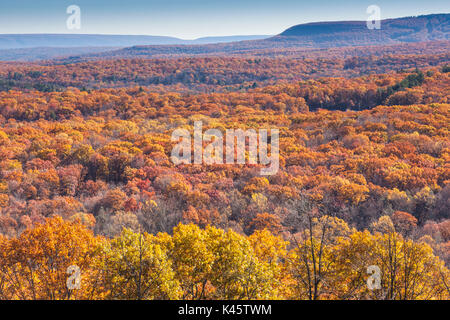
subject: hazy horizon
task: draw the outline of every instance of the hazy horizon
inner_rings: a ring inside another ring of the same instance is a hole
[[[216,38],[235,37],[258,36],[274,36],[277,34],[234,34],[214,36],[201,36],[196,38],[188,39],[183,38],[174,36],[161,35],[157,34],[118,34],[96,33],[71,33],[67,32],[63,33],[35,33],[29,32],[31,33],[0,33],[0,35],[72,35],[76,36],[78,35],[85,36],[83,35],[102,36],[134,36],[141,37],[139,36],[146,37],[144,36],[153,37],[165,37],[189,41],[190,40],[196,40],[204,38]]]

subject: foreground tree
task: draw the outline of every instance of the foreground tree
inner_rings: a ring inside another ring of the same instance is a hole
[[[91,268],[98,251],[99,239],[94,236],[91,231],[86,229],[80,222],[66,222],[60,217],[48,218],[45,224],[39,225],[32,229],[27,229],[17,238],[0,241],[1,250],[0,263],[1,275],[0,296],[5,299],[45,299],[49,300],[72,299],[94,299],[95,277]],[[80,270],[81,274],[80,286],[72,290],[68,285],[68,279],[71,274],[69,266],[74,266]]]
[[[104,243],[101,254],[102,257],[98,266],[102,272],[102,284],[103,290],[107,299],[125,299],[132,300],[155,299],[175,299],[179,297],[180,293],[179,284],[172,269],[171,261],[168,258],[166,250],[158,244],[154,237],[145,233],[135,233],[128,229],[124,229],[120,236]]]

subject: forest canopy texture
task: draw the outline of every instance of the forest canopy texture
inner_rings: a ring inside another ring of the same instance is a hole
[[[253,52],[187,57],[177,55],[164,57],[111,56],[33,62],[0,62],[0,299],[450,299],[450,93],[449,40],[422,43],[316,50],[266,48]],[[175,144],[171,139],[172,131],[180,127],[192,132],[195,121],[202,121],[204,130],[279,128],[279,172],[262,177],[259,164],[174,164],[169,157]],[[369,265],[380,268],[380,287],[372,291],[367,285]],[[81,285],[73,290],[67,286],[69,266],[80,267]]]

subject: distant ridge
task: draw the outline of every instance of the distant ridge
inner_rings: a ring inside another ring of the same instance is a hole
[[[130,58],[137,57],[144,58],[174,56],[188,56],[253,53],[271,49],[282,50],[289,48],[320,49],[359,46],[390,45],[408,43],[435,41],[450,41],[450,14],[434,14],[421,16],[381,20],[381,30],[369,30],[365,21],[354,21],[322,22],[303,24],[291,27],[278,35],[267,39],[212,44],[206,45],[181,45],[135,46],[107,52],[89,54],[73,57],[72,61],[78,61],[88,59],[111,58]]]
[[[120,47],[34,47],[32,48],[2,49],[0,49],[0,61],[34,61],[38,60],[63,59],[63,58],[78,55],[92,54],[94,53],[105,52],[113,50],[120,49]]]
[[[213,37],[206,37],[193,40],[184,40],[168,37],[144,36],[72,35],[46,35],[40,35],[41,39],[35,35],[0,35],[0,60],[19,60],[30,61],[40,59],[55,59],[60,57],[60,62],[65,63],[108,58],[147,58],[175,56],[192,56],[262,54],[268,50],[274,50],[281,54],[289,49],[300,50],[316,49],[325,50],[329,48],[375,46],[392,45],[436,41],[442,41],[450,43],[450,14],[433,14],[427,15],[381,20],[381,30],[369,30],[365,21],[348,21],[320,22],[301,24],[289,28],[278,35],[270,37],[261,35],[245,36]],[[41,45],[44,49],[1,50],[2,45],[7,47],[16,45],[31,46],[43,41],[50,42],[54,45]],[[54,48],[68,46],[72,47],[77,46],[77,50],[59,50]],[[100,49],[91,50],[85,49],[94,45]],[[7,41],[17,41],[13,44]]]
[[[173,37],[159,36],[131,35],[107,35],[85,34],[0,34],[0,49],[18,49],[44,47],[68,48],[73,47],[127,47],[139,45],[169,45],[192,44],[199,44],[220,43],[247,40],[253,40],[262,39],[270,37],[269,35],[243,35],[215,37],[204,37],[192,40],[185,40]]]
[[[320,47],[351,45],[390,44],[401,42],[418,42],[438,40],[450,40],[450,14],[433,14],[414,17],[409,17],[381,20],[381,29],[369,30],[365,21],[347,21],[325,22],[310,23],[297,25],[287,29],[279,35],[269,39],[275,41],[284,41],[300,43],[313,46]]]

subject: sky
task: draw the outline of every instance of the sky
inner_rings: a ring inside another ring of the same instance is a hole
[[[208,36],[245,35],[271,35],[278,34],[289,27],[302,23],[321,21],[352,20],[366,20],[369,15],[366,11],[367,7],[374,4],[381,8],[381,19],[435,13],[449,13],[448,0],[350,0],[346,1],[332,0],[219,0],[68,0],[0,0],[0,33],[63,33],[151,35],[172,36],[184,39],[191,39]],[[66,22],[70,15],[66,11],[69,5],[77,5],[80,9],[80,29],[68,29]]]

